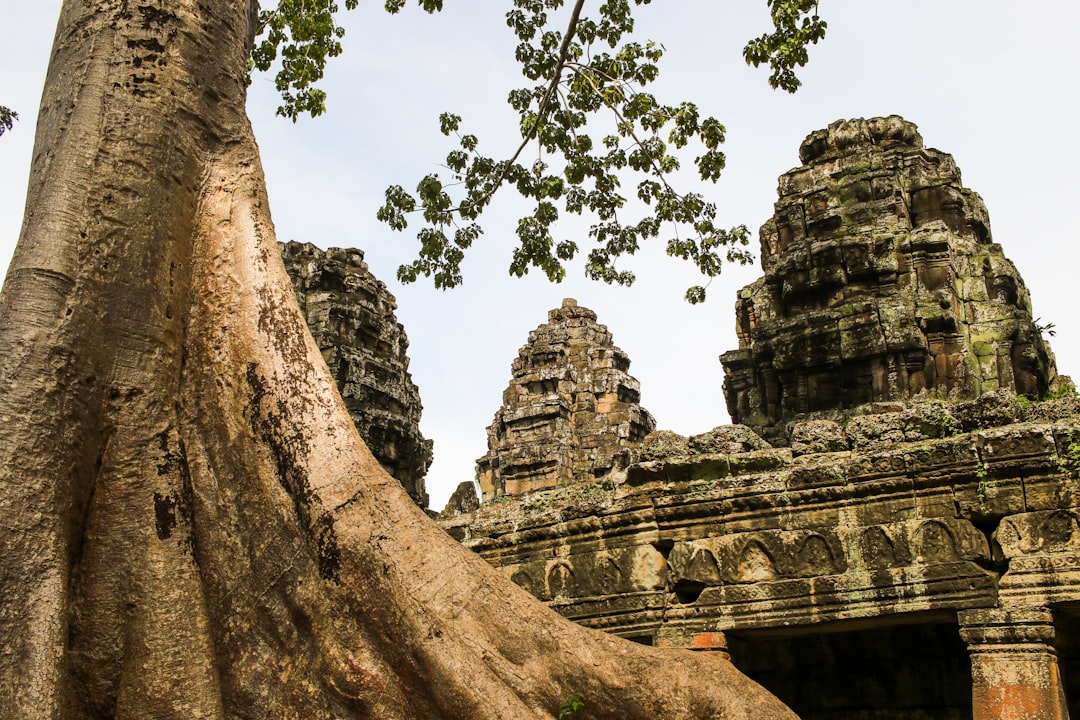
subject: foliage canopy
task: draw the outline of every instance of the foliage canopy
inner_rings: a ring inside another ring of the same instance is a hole
[[[11,130],[15,121],[18,119],[18,114],[14,111],[4,106],[0,106],[0,137],[7,131]]]
[[[592,217],[584,272],[592,279],[629,286],[635,274],[615,267],[618,258],[636,253],[642,242],[667,232],[667,254],[692,262],[706,279],[718,276],[724,262],[750,262],[749,232],[743,224],[727,229],[716,224],[716,206],[699,193],[678,191],[672,176],[683,165],[677,153],[691,146],[698,152],[693,162],[701,181],[716,182],[724,168],[725,127],[715,118],[701,115],[694,101],[663,103],[646,89],[657,79],[664,46],[635,38],[633,9],[652,0],[605,0],[592,15],[586,15],[584,0],[528,0],[512,0],[505,20],[518,39],[515,56],[528,83],[509,93],[508,102],[519,116],[521,142],[508,159],[481,154],[479,137],[463,129],[461,116],[446,111],[439,116],[441,132],[456,142],[443,161],[447,178],[435,171],[421,179],[412,193],[397,184],[388,188],[377,218],[400,232],[408,227],[410,214],[421,215],[418,258],[397,270],[402,283],[430,276],[438,288],[452,288],[462,283],[461,266],[465,253],[482,232],[478,219],[500,188],[509,185],[532,203],[532,211],[518,222],[510,273],[520,277],[536,267],[557,283],[581,249],[575,240],[556,241],[551,231],[562,212]],[[266,71],[281,57],[275,83],[283,99],[277,113],[295,121],[301,114],[320,115],[325,111],[326,93],[314,85],[322,78],[327,60],[340,54],[344,29],[335,21],[340,6],[333,0],[279,0],[277,8],[260,13],[261,37],[252,54],[252,68]],[[827,24],[817,15],[817,0],[767,0],[774,28],[746,45],[743,57],[753,66],[770,65],[770,85],[793,93],[800,84],[794,69],[807,64],[807,47],[823,38]],[[633,195],[645,209],[640,217],[630,218],[623,177],[634,177]],[[695,285],[685,295],[692,304],[705,300],[705,286]],[[428,13],[442,10],[443,0],[417,0]],[[385,0],[385,10],[397,14],[406,0]],[[344,0],[345,9],[355,8],[359,0]]]

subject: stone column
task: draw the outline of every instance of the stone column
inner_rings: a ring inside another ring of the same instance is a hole
[[[1055,650],[1053,646],[1054,630],[1052,613],[1047,607],[1008,609],[977,609],[958,612],[960,635],[968,645],[972,668],[973,720],[1068,720],[1068,713]]]
[[[731,662],[731,656],[725,634],[720,631],[704,631],[680,628],[672,628],[668,626],[662,626],[656,636],[656,646],[661,647],[672,647],[707,653]]]

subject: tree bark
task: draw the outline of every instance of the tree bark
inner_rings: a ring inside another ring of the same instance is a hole
[[[354,429],[301,317],[276,248],[258,153],[244,110],[246,59],[252,40],[256,3],[230,0],[65,0],[42,102],[24,226],[0,299],[0,693],[2,718],[547,718],[574,692],[583,692],[591,718],[789,718],[791,712],[726,662],[681,651],[651,649],[573,625],[549,611],[435,526],[373,459]]]

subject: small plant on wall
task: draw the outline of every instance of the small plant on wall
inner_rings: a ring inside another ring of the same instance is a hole
[[[563,720],[576,717],[585,710],[586,706],[583,693],[579,692],[575,692],[561,704],[558,720]]]
[[[1070,475],[1074,480],[1080,477],[1080,440],[1074,439],[1069,442],[1064,452],[1059,455],[1059,470]]]

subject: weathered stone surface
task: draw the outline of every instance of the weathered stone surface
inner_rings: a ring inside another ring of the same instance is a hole
[[[764,279],[740,292],[740,349],[724,356],[729,406],[737,423],[688,438],[665,430],[648,435],[626,465],[592,474],[590,483],[539,488],[443,521],[448,531],[567,618],[642,642],[682,647],[727,657],[809,720],[1059,718],[1080,712],[1080,400],[1055,373],[1053,359],[1032,320],[1024,284],[990,239],[986,213],[977,195],[962,187],[951,157],[923,147],[914,126],[897,118],[838,123],[809,137],[801,149],[804,166],[783,176],[776,217],[762,229]]]
[[[1011,389],[999,389],[970,400],[951,404],[946,411],[951,417],[947,424],[966,431],[1006,425],[1024,417],[1024,408],[1032,405],[1025,397],[1016,395]]]
[[[860,415],[851,418],[845,429],[845,434],[852,449],[858,450],[929,439],[943,438],[958,434],[962,429],[962,424],[953,413],[953,405],[941,402],[919,402],[888,412]]]
[[[794,424],[791,434],[792,440],[791,445],[792,453],[796,456],[816,453],[831,452],[836,452],[848,450],[848,440],[843,426],[839,423],[828,420],[811,420]]]
[[[668,458],[689,456],[693,454],[715,453],[726,454],[749,452],[756,450],[766,450],[772,448],[766,440],[745,425],[717,425],[713,430],[688,437],[666,430],[659,430],[646,436],[636,454],[636,459],[640,462],[649,462]]]
[[[1052,611],[1046,607],[1036,606],[1012,609],[993,608],[966,610],[958,614],[962,636],[969,646],[972,664],[973,700],[973,716],[976,720],[1004,718],[1023,718],[1027,720],[1057,720],[1070,716],[1055,647],[1055,624]]]
[[[707,452],[729,454],[744,453],[760,450],[771,449],[771,445],[748,427],[736,424],[719,426],[708,432],[692,436],[688,440],[688,446],[691,452],[705,453]]]
[[[399,481],[422,508],[429,506],[423,478],[432,458],[432,442],[422,437],[418,426],[422,408],[418,390],[408,372],[407,339],[404,330],[395,317],[396,301],[385,285],[370,273],[360,250],[333,248],[323,251],[308,243],[279,243],[285,266],[293,283],[301,310],[331,372],[359,433],[380,464]]]
[[[640,461],[644,462],[664,459],[671,456],[689,455],[689,439],[679,434],[665,430],[656,430],[645,437],[638,452],[638,457]]]
[[[619,456],[636,447],[656,427],[653,418],[640,404],[640,384],[627,373],[630,362],[625,353],[613,345],[611,333],[596,321],[596,313],[567,298],[559,309],[550,310],[548,321],[534,330],[512,365],[512,380],[503,395],[503,403],[488,431],[488,453],[477,461],[477,473],[484,502],[505,494],[515,495],[539,489],[592,480],[611,471]]]
[[[1080,396],[1077,396],[1074,389],[1073,393],[1067,396],[1029,405],[1023,408],[1022,415],[1025,420],[1030,421],[1056,422],[1080,414]]]
[[[478,508],[480,504],[476,491],[474,482],[467,481],[459,484],[449,499],[445,507],[440,513],[440,517],[445,518],[453,517],[472,512]]]
[[[840,426],[818,420],[793,433],[828,450],[800,453],[788,448],[731,453],[699,452],[674,433],[655,433],[640,455],[652,457],[586,486],[557,487],[479,507],[474,513],[443,521],[448,530],[554,609],[579,622],[645,642],[672,643],[731,654],[734,663],[788,702],[804,717],[830,718],[828,707],[845,703],[854,717],[968,717],[1021,655],[1023,648],[983,648],[975,638],[983,615],[971,614],[958,626],[956,612],[997,607],[995,618],[1028,617],[1024,608],[1071,607],[1080,600],[1080,516],[1076,476],[1080,476],[1080,415],[1057,423],[1024,422],[932,437],[943,402],[932,402],[921,410],[865,415],[852,421],[889,424],[898,434],[882,432],[856,450],[836,449]],[[924,678],[923,667],[948,675],[929,684],[906,682],[902,693],[885,681],[881,691],[861,691],[833,681],[876,642],[887,642],[870,657],[882,672]],[[806,672],[823,675],[820,691],[809,693],[790,680],[790,656],[808,643],[823,653]],[[909,655],[904,636],[933,640],[931,656]],[[1039,677],[1053,675],[1052,658],[1044,653]],[[984,667],[982,652],[1006,652]],[[1037,701],[1057,707],[1055,696],[1038,694]],[[914,715],[906,703],[933,704]],[[996,396],[1006,408],[1016,398]],[[972,645],[970,663],[961,637]],[[1024,407],[1038,417],[1036,403]]]
[[[960,173],[950,155],[925,147],[913,123],[894,117],[839,121],[806,137],[799,152],[803,165],[781,176],[774,216],[760,230],[763,278],[740,291],[736,308],[739,349],[724,354],[725,394],[732,421],[758,428],[770,442],[786,442],[784,423],[800,414],[918,396],[971,398],[1004,387],[1031,398],[1043,398],[1056,375],[1053,358],[1032,318],[1027,289],[999,245],[992,243],[987,211],[978,195],[961,184]]]

